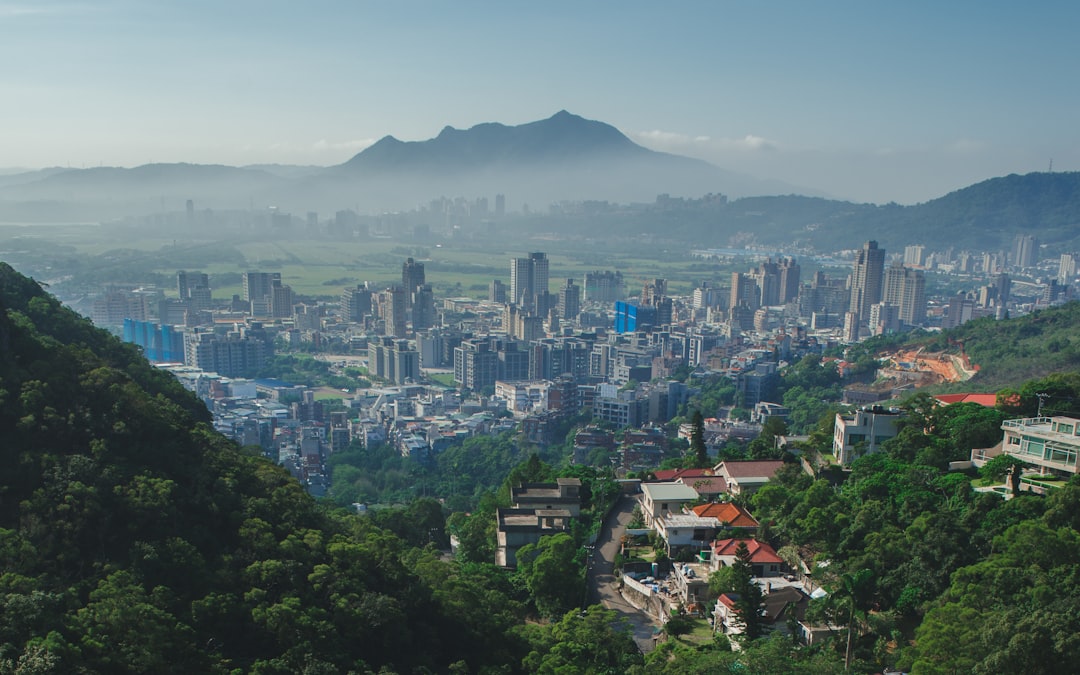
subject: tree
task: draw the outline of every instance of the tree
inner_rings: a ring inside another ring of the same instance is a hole
[[[1024,466],[1022,461],[1010,454],[1004,453],[986,462],[979,470],[980,475],[984,481],[989,482],[1000,480],[1008,476],[1014,498],[1019,495],[1021,474]]]
[[[528,589],[540,614],[548,618],[555,618],[579,606],[583,596],[584,584],[584,570],[575,560],[578,548],[569,534],[560,533],[542,537],[538,543],[524,546],[517,553],[518,573]]]
[[[847,636],[845,654],[845,671],[850,668],[853,650],[853,634],[856,617],[862,613],[861,602],[868,594],[868,589],[873,581],[873,572],[867,568],[854,573],[843,573],[840,578],[840,586],[836,593],[837,597],[847,605]]]
[[[690,444],[690,449],[693,454],[694,467],[703,468],[710,465],[704,437],[704,421],[703,416],[700,410],[695,410],[692,419],[692,426]]]
[[[753,570],[750,551],[745,541],[741,541],[736,548],[735,555],[735,560],[732,565],[731,582],[738,597],[735,608],[746,639],[753,640],[761,636],[763,629],[763,622],[760,613],[760,608],[763,598],[761,588],[753,581]]]

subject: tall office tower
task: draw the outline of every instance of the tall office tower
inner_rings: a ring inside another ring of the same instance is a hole
[[[778,265],[770,259],[751,271],[748,275],[756,281],[760,296],[758,306],[774,306],[779,304],[780,290],[780,278]]]
[[[495,214],[497,217],[501,217],[505,215],[505,209],[506,205],[505,200],[505,195],[501,194],[497,194],[495,197]]]
[[[905,268],[902,263],[894,262],[885,271],[883,285],[882,302],[896,306],[898,310],[898,319],[906,325],[921,325],[926,319],[925,278],[921,270]],[[871,322],[872,327],[877,324]]]
[[[574,284],[573,278],[568,278],[564,286],[559,290],[558,297],[558,311],[560,319],[569,320],[575,320],[580,312],[581,302],[581,287]]]
[[[1017,235],[1014,240],[1012,255],[1012,264],[1016,267],[1025,268],[1034,266],[1038,261],[1038,253],[1039,243],[1036,237],[1032,235]]]
[[[190,299],[192,290],[196,288],[209,288],[209,284],[208,275],[204,273],[177,271],[177,286],[178,296],[181,301]]]
[[[401,287],[395,286],[383,291],[380,295],[380,312],[385,323],[385,335],[393,337],[406,337],[407,331],[405,292]]]
[[[186,201],[186,219],[189,226],[194,224],[195,215],[194,206],[194,202],[191,198]]]
[[[779,293],[778,304],[787,304],[793,302],[798,298],[801,280],[801,268],[794,258],[782,258],[778,264],[780,277],[779,284]]]
[[[868,241],[856,255],[852,273],[849,311],[857,315],[860,322],[868,320],[870,308],[873,304],[881,301],[885,254],[885,250],[878,247],[877,241]]]
[[[894,261],[885,269],[884,273],[881,298],[883,302],[898,306],[902,297],[906,271],[904,264],[898,261]]]
[[[281,274],[277,272],[272,273],[256,272],[245,272],[242,277],[243,289],[243,298],[248,301],[259,300],[269,297],[271,295],[275,282],[280,285],[281,279]]]
[[[1075,253],[1063,253],[1059,259],[1058,283],[1062,285],[1067,285],[1077,273],[1077,263],[1078,255]]]
[[[745,307],[754,312],[760,305],[761,294],[757,283],[754,278],[750,275],[737,272],[732,272],[732,279],[729,307],[733,308],[741,306]]]
[[[289,318],[293,316],[293,307],[295,303],[294,295],[290,286],[276,282],[271,290],[270,301],[270,315],[275,318]]]
[[[921,245],[909,245],[905,247],[903,261],[905,265],[922,266],[924,261],[925,250],[925,246]]]
[[[507,289],[505,284],[496,278],[489,285],[489,291],[488,298],[489,302],[503,304],[507,302]]]
[[[355,288],[349,289],[345,289],[342,294],[340,302],[340,311],[344,320],[352,322],[361,321],[364,316],[372,313],[372,291],[360,285]]]
[[[645,283],[640,296],[641,304],[646,305],[654,305],[666,296],[666,279],[654,279]]]
[[[995,289],[995,295],[998,305],[1002,306],[1007,304],[1010,298],[1011,288],[1011,280],[1007,273],[1001,273],[994,276],[991,281]]]
[[[402,264],[402,286],[404,290],[406,299],[406,306],[410,308],[413,306],[413,294],[422,286],[426,283],[424,267],[423,263],[415,262],[413,258],[408,258],[406,262]]]
[[[437,318],[434,301],[433,291],[431,285],[423,284],[413,293],[412,304],[412,323],[414,331],[430,328],[434,326]]]
[[[900,309],[899,320],[907,325],[916,326],[926,323],[927,304],[925,290],[925,277],[922,270],[906,269],[903,289],[899,305]]]
[[[623,296],[623,280],[621,272],[615,271],[595,271],[585,273],[584,284],[584,298],[587,302],[602,303],[606,304],[621,300]]]
[[[511,267],[510,302],[534,311],[537,305],[537,295],[548,291],[549,275],[549,262],[545,253],[539,252],[529,253],[529,258],[516,258],[512,260]]]

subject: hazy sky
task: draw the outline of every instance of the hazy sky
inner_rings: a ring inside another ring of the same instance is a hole
[[[462,129],[489,120],[514,125],[547,117],[561,109],[612,124],[646,147],[699,157],[724,167],[860,201],[913,203],[933,198],[983,179],[1010,173],[1080,169],[1079,3],[1074,1],[818,2],[806,1],[596,2],[484,2],[232,0],[102,0],[96,1],[0,0],[0,167],[136,165],[152,162],[338,164],[387,133],[405,141],[431,138],[446,124]]]

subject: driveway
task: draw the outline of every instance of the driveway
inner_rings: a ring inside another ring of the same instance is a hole
[[[650,617],[625,601],[618,591],[618,579],[614,574],[614,559],[620,548],[620,541],[631,518],[634,506],[638,503],[636,497],[623,495],[604,523],[597,540],[587,574],[587,583],[590,604],[599,603],[625,617],[633,628],[634,639],[643,653],[650,651],[654,648],[653,634],[658,624]]]

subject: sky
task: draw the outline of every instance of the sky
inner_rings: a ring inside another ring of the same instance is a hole
[[[432,138],[446,125],[463,128],[490,121],[513,125],[546,118],[561,109],[614,126],[648,148],[705,159],[718,166],[852,201],[915,204],[994,176],[1047,170],[1080,171],[1079,2],[1067,1],[828,2],[735,0],[644,2],[345,0],[153,0],[0,0],[0,167],[133,166],[154,162],[331,165],[343,162],[386,134],[408,141]]]

